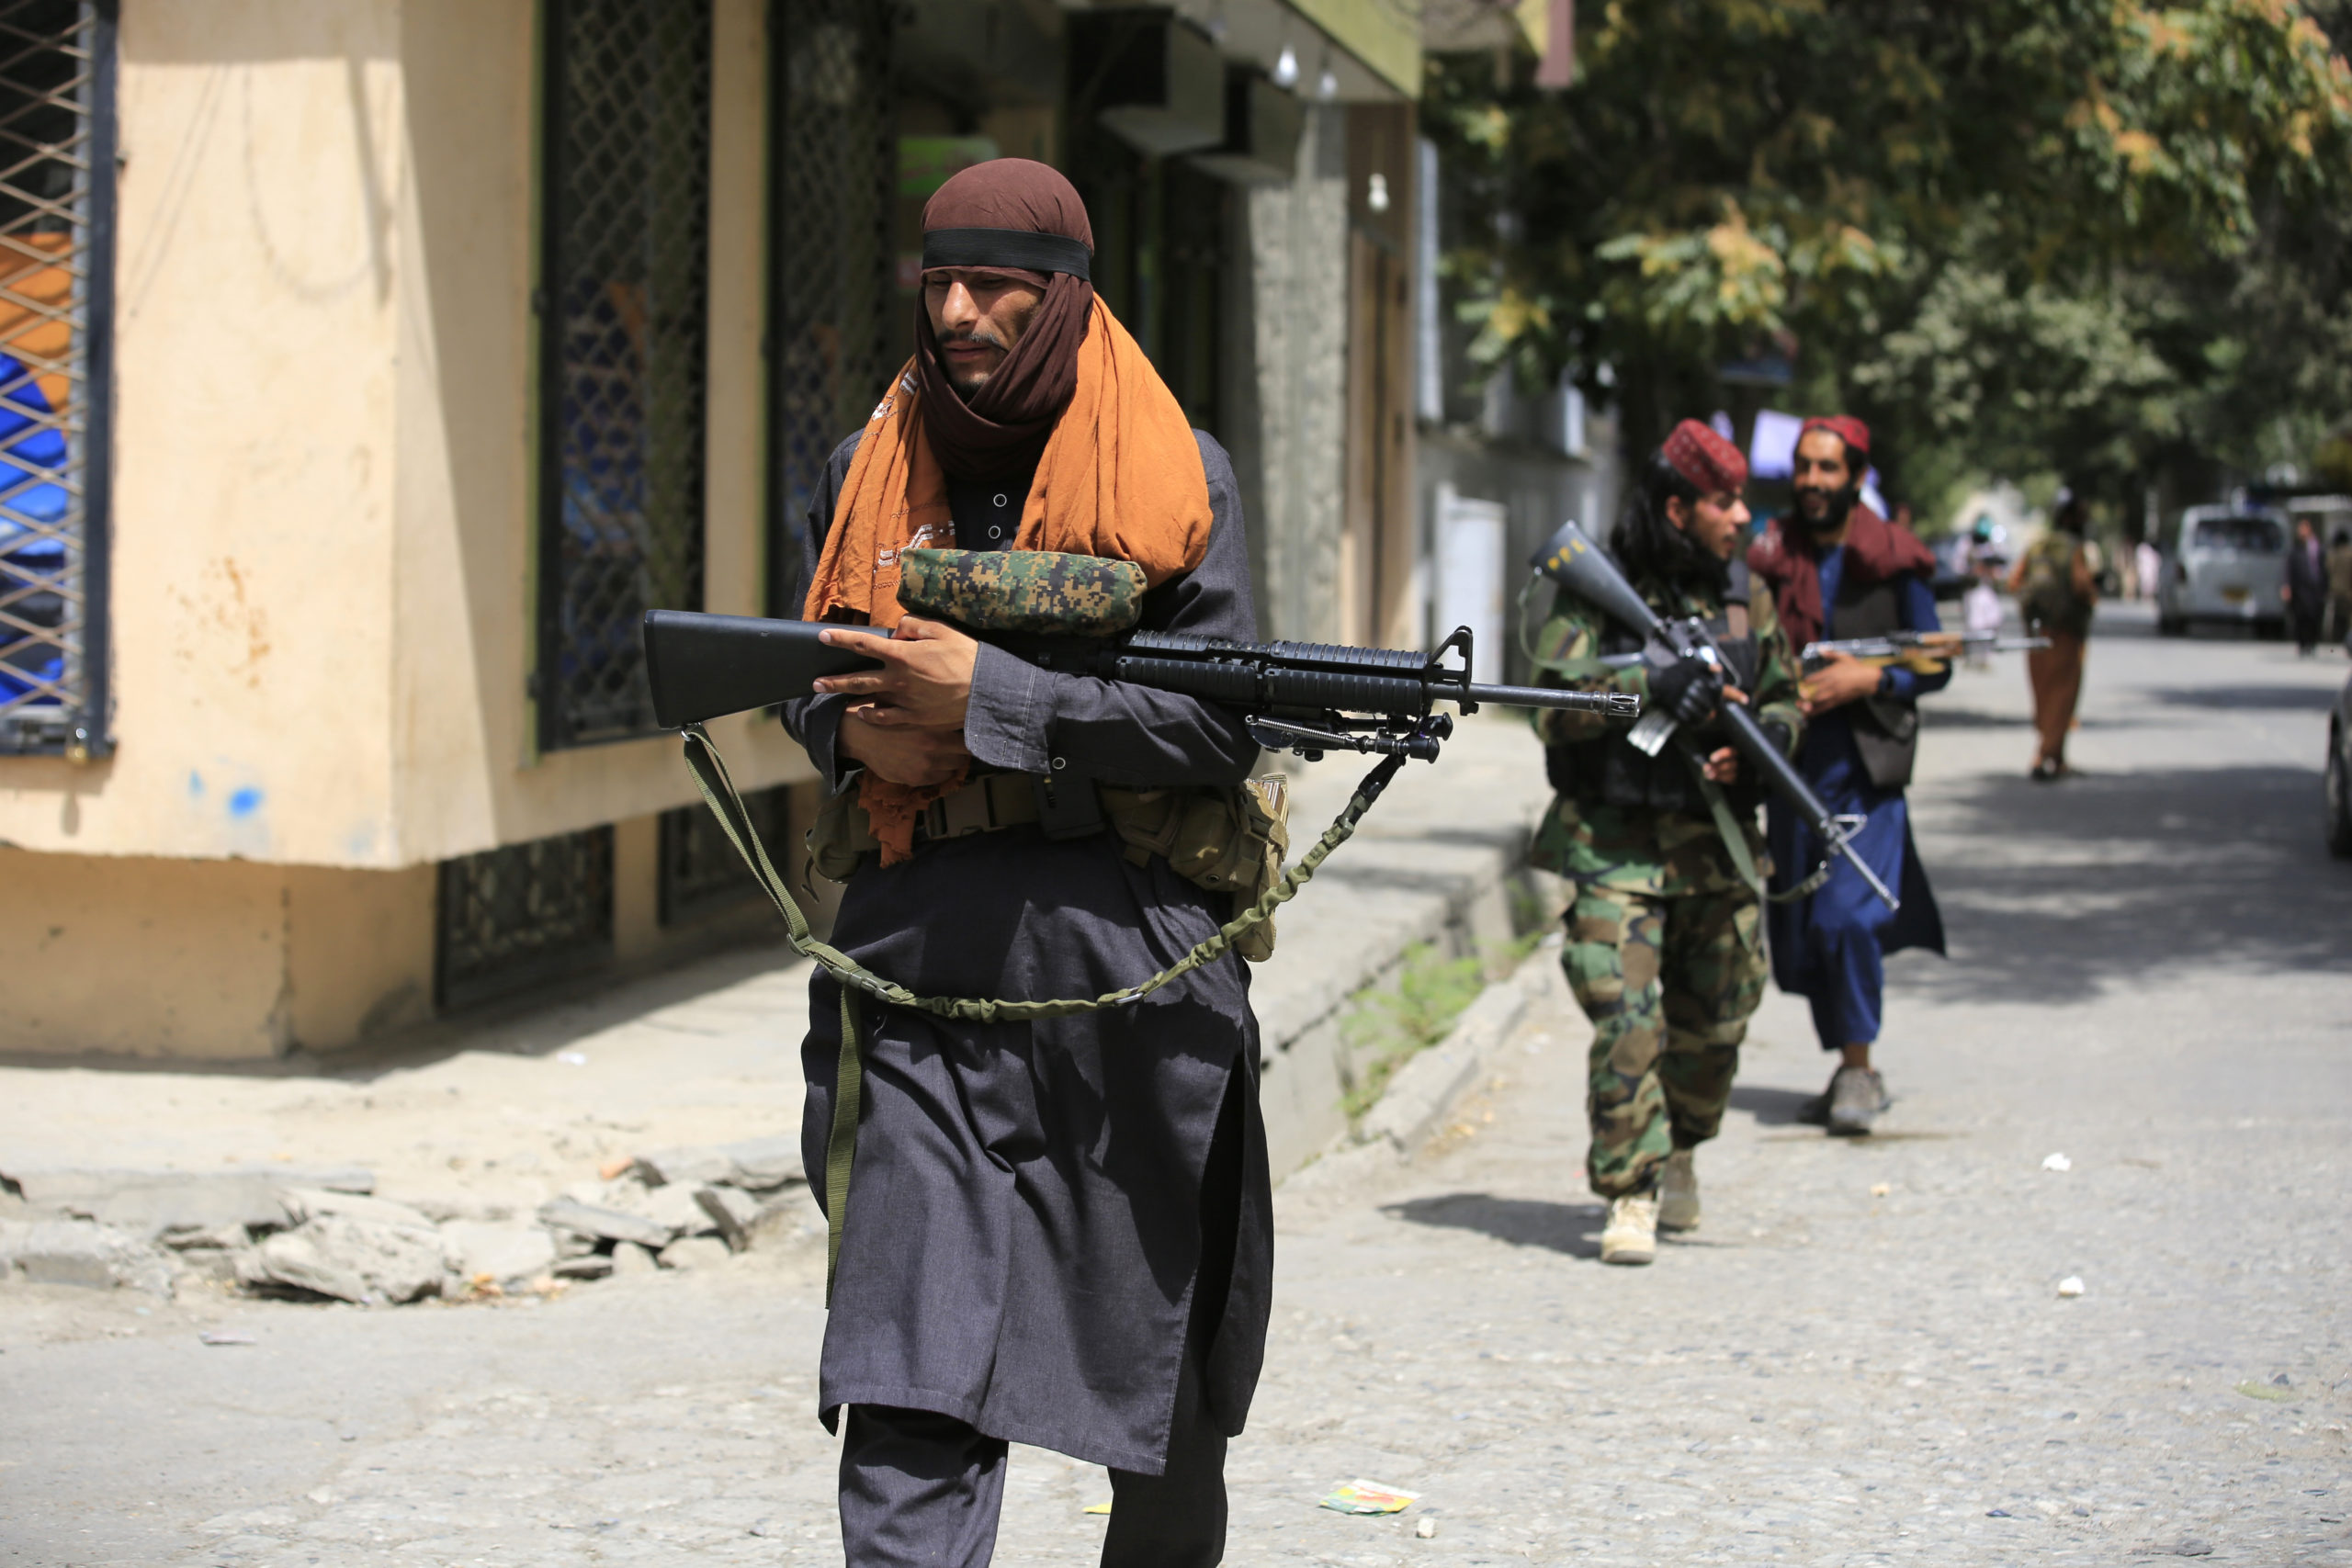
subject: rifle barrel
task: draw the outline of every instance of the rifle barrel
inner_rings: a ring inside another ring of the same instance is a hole
[[[1566,711],[1596,712],[1611,717],[1635,718],[1640,714],[1640,699],[1629,694],[1605,692],[1579,692],[1555,688],[1540,688],[1473,682],[1466,685],[1468,699],[1474,703]]]

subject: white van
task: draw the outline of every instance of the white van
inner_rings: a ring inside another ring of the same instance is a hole
[[[2289,531],[2284,516],[2266,506],[2200,505],[2185,509],[2158,595],[2157,624],[2161,635],[2180,635],[2200,622],[2248,625],[2261,637],[2284,636],[2285,614],[2280,595]]]

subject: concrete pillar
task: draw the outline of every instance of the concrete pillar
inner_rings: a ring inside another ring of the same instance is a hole
[[[1340,626],[1340,563],[1343,516],[1348,278],[1347,154],[1345,108],[1321,106],[1308,110],[1293,183],[1251,189],[1246,207],[1256,400],[1256,512],[1251,519],[1261,625],[1272,637],[1339,641]]]

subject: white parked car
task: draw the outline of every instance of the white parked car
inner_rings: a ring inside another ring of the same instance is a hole
[[[2286,610],[2281,596],[2289,527],[2284,516],[2263,506],[2200,505],[2184,511],[2176,545],[2165,570],[2158,596],[2158,632],[2177,636],[2201,623],[2251,626],[2259,636],[2283,636]]]

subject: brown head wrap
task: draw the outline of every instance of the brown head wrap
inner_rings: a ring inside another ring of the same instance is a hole
[[[1080,254],[1046,255],[1023,237],[1057,236],[1091,252],[1091,226],[1082,201],[1064,175],[1046,165],[1027,160],[1000,159],[974,165],[951,177],[931,198],[923,210],[926,274],[944,266],[988,267],[1043,287],[1046,294],[1017,344],[967,403],[947,378],[924,301],[917,304],[915,366],[924,399],[928,439],[944,472],[961,478],[996,478],[1034,466],[1058,414],[1076,388],[1078,349],[1084,337],[1095,296]]]

